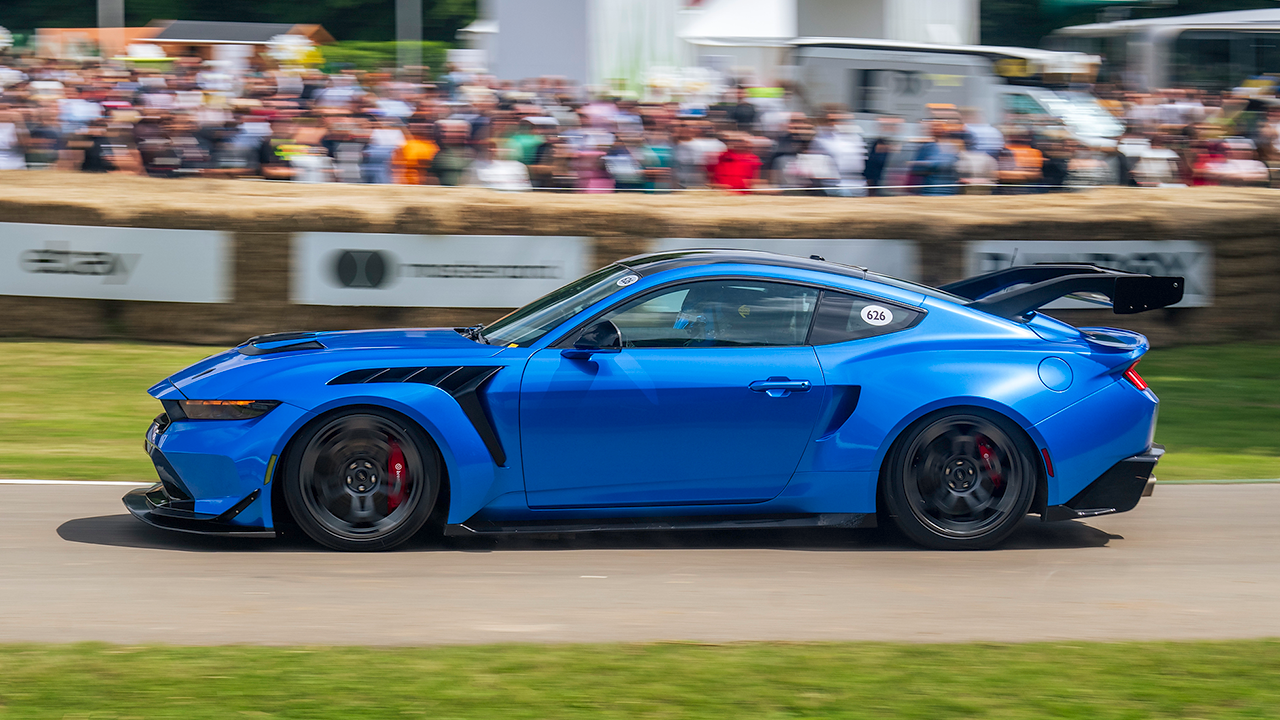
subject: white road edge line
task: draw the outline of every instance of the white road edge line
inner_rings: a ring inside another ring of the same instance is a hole
[[[155,483],[150,481],[105,481],[83,480],[51,480],[29,479],[0,479],[0,485],[78,485],[144,487]]]

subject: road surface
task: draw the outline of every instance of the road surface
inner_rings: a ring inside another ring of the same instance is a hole
[[[893,531],[766,531],[638,533],[414,543],[402,550],[379,554],[342,554],[322,550],[304,541],[207,538],[152,529],[129,517],[118,499],[128,488],[102,485],[0,485],[0,641],[222,644],[226,643],[411,645],[452,643],[527,642],[806,640],[993,641],[1230,638],[1280,636],[1280,484],[1160,486],[1130,514],[1046,525],[1030,518],[1003,549],[985,552],[945,553],[915,549]]]

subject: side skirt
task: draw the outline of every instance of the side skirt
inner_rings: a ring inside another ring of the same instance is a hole
[[[445,536],[463,536],[497,534],[539,533],[575,533],[625,531],[698,530],[745,528],[835,528],[841,529],[872,528],[876,526],[876,516],[872,513],[836,514],[798,514],[767,516],[708,516],[698,517],[593,519],[583,520],[511,521],[469,520],[460,524],[445,525]]]

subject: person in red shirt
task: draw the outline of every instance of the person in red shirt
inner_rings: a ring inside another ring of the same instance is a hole
[[[741,193],[759,186],[761,182],[760,171],[762,163],[760,159],[751,149],[748,137],[740,132],[726,138],[728,147],[709,168],[709,182],[713,188],[731,190]]]

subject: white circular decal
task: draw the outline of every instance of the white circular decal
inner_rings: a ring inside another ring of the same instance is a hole
[[[626,287],[634,283],[639,280],[639,276],[633,274],[625,276],[617,280],[616,284],[620,287]]]
[[[863,321],[872,326],[881,326],[889,324],[893,321],[893,316],[890,310],[882,306],[876,305],[867,305],[861,311],[861,317]]]

